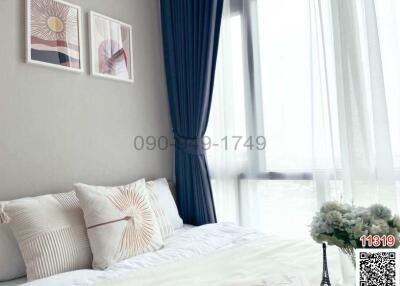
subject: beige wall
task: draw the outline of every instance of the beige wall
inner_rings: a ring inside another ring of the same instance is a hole
[[[26,196],[66,191],[71,189],[74,182],[82,181],[92,184],[104,184],[111,185],[127,183],[139,177],[171,177],[172,150],[162,151],[136,151],[133,146],[133,140],[136,135],[171,136],[163,69],[158,0],[70,0],[70,2],[81,6],[83,15],[83,42],[85,61],[85,73],[77,74],[25,63],[25,0],[0,0],[0,174],[0,200],[12,199]],[[135,83],[131,84],[93,77],[89,75],[89,67],[87,13],[90,9],[133,25],[133,53],[135,77]]]

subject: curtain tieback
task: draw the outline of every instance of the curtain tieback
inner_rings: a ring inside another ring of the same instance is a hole
[[[204,148],[203,141],[204,137],[196,138],[192,138],[181,136],[174,134],[175,142],[176,149],[188,154],[197,155],[201,155],[205,154],[205,150]]]

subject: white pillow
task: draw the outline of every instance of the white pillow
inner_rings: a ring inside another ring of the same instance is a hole
[[[154,181],[148,181],[150,182],[146,182],[146,187],[148,194],[148,198],[151,206],[155,214],[157,222],[159,226],[163,240],[164,240],[172,235],[174,231],[174,228],[170,221],[162,204],[160,200],[160,195],[158,191],[154,189],[154,185],[155,185]]]
[[[113,187],[92,186],[83,184],[76,184],[75,188],[80,205],[83,211],[91,248],[93,255],[93,269],[104,269],[114,263],[146,252],[158,250],[163,244],[161,233],[154,212],[151,207],[144,179],[125,186]]]
[[[9,226],[7,225],[0,225],[0,281],[6,281],[15,279],[26,275],[25,265],[20,251],[16,240]]]
[[[173,226],[175,230],[176,229],[183,227],[183,221],[181,217],[179,215],[178,210],[167,180],[165,178],[161,178],[153,181],[154,185],[154,190],[156,190],[159,194],[160,198],[160,202],[165,211],[170,222]]]
[[[79,206],[79,202],[75,194],[72,190],[71,192],[20,199],[4,203],[1,214],[1,219],[3,223],[9,223],[11,229],[17,241],[25,263],[28,281],[39,279],[61,273],[90,267],[92,257],[90,249],[82,211]]]

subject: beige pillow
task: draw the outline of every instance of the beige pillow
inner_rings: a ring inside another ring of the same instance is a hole
[[[93,254],[93,269],[105,269],[113,263],[126,259],[133,256],[161,248],[163,242],[159,227],[149,201],[144,179],[125,186],[113,187],[90,186],[83,184],[76,184],[75,187],[80,204],[83,210],[90,243]]]
[[[174,229],[167,215],[165,210],[162,205],[160,201],[160,197],[159,193],[156,188],[156,183],[153,181],[148,181],[150,182],[146,182],[146,187],[148,192],[148,196],[150,203],[151,206],[155,214],[157,222],[160,228],[161,233],[163,240],[164,240],[172,235],[174,231]]]
[[[79,206],[79,202],[73,191],[70,192],[52,195],[47,195],[36,197],[20,199],[8,202],[3,204],[1,216],[2,222],[9,223],[11,228],[20,248],[26,267],[28,281],[36,280],[64,272],[87,268],[91,265],[92,257],[82,212]]]

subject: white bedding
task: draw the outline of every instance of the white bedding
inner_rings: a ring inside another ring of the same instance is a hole
[[[137,271],[149,266],[156,266],[179,261],[183,259],[209,254],[219,250],[236,246],[248,241],[265,237],[265,236],[253,230],[239,227],[232,224],[219,223],[195,227],[185,226],[183,229],[177,230],[174,236],[166,240],[164,248],[159,251],[145,254],[114,264],[105,271],[91,270],[82,270],[65,273],[44,279],[25,284],[31,286],[42,286],[55,285],[59,286],[68,285],[93,285],[99,278],[104,279],[108,279],[118,277],[129,272]],[[305,285],[319,285],[321,277],[321,247],[311,242],[298,242],[290,240],[284,240],[271,236],[266,236],[271,242],[268,246],[268,254],[271,258],[271,264],[281,265],[275,269],[272,267],[274,273],[271,273],[271,277],[286,276],[300,275],[302,280],[308,281]],[[336,282],[340,276],[339,264],[336,250],[329,248],[329,269],[332,280]],[[286,264],[286,268],[281,266]]]

